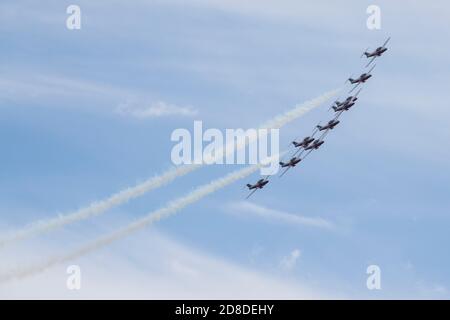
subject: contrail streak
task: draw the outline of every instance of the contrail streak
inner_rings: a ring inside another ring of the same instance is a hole
[[[0,248],[8,244],[51,231],[51,230],[63,227],[69,224],[102,214],[108,210],[125,203],[150,191],[166,185],[176,179],[200,168],[204,164],[189,164],[170,169],[158,176],[153,177],[135,186],[123,190],[103,200],[94,202],[88,206],[69,213],[52,218],[38,221],[29,225],[0,237]],[[259,129],[278,129],[301,116],[335,96],[341,89],[335,89],[313,99],[300,104],[289,110],[276,116],[259,127]],[[220,159],[223,155],[235,151],[225,148],[222,152],[218,152],[215,158]],[[246,139],[244,143],[237,144],[236,149],[241,149],[251,142]]]
[[[116,231],[84,245],[76,250],[65,255],[57,256],[53,257],[41,264],[26,268],[20,267],[4,274],[0,275],[0,283],[4,283],[15,279],[19,279],[33,275],[44,271],[58,264],[61,264],[80,257],[108,245],[137,231],[151,224],[176,213],[187,206],[200,200],[208,195],[217,191],[229,185],[234,182],[250,175],[259,169],[266,161],[263,163],[247,167],[233,172],[199,187],[184,196],[171,201],[164,207],[154,211],[124,227],[121,228]],[[269,161],[274,157],[269,158],[265,160]]]
[[[140,196],[154,189],[156,189],[169,183],[173,180],[197,169],[201,165],[189,165],[181,166],[168,170],[161,175],[153,177],[133,187],[128,188],[121,191],[104,200],[95,202],[86,207],[82,208],[78,210],[64,215],[60,215],[54,218],[39,221],[31,224],[21,229],[6,235],[0,239],[0,248],[12,242],[23,240],[30,237],[45,233],[54,229],[60,228],[72,223],[86,219],[101,214],[110,209],[125,203],[132,199]]]

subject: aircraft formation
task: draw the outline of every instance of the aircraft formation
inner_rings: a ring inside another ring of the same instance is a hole
[[[351,109],[355,104],[361,91],[361,87],[356,94],[348,96],[344,101],[335,101],[329,109],[334,111],[334,117],[323,126],[319,124],[316,126],[312,134],[299,141],[292,141],[292,145],[296,148],[289,161],[279,163],[284,170],[279,177],[282,177],[290,169],[297,166],[302,161],[313,151],[319,149],[325,142],[324,140],[328,133],[336,127],[340,122],[339,117],[345,112]],[[370,59],[365,68],[369,67],[375,59],[382,56],[388,49],[386,46],[390,39],[390,36],[381,47],[377,47],[373,52],[368,52],[368,47],[361,56]],[[368,81],[372,76],[371,72],[372,72],[376,65],[375,64],[366,72],[362,73],[359,77],[354,79],[351,76],[347,81],[354,86],[352,88],[348,93],[350,94],[358,87]],[[251,191],[247,198],[247,199],[257,191],[264,188],[269,182],[269,176],[263,177],[265,178],[260,179],[254,184],[246,184],[247,188]],[[317,138],[315,136],[319,134]]]

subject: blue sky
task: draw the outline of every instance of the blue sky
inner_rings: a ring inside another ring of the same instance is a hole
[[[0,230],[6,232],[38,219],[47,218],[77,209],[170,168],[171,132],[177,128],[193,128],[193,120],[203,120],[205,128],[252,128],[295,105],[342,85],[346,77],[360,73],[365,62],[358,57],[368,45],[373,49],[391,35],[390,50],[380,59],[355,108],[346,114],[321,150],[311,155],[302,166],[272,183],[245,203],[243,185],[257,179],[257,175],[220,191],[144,231],[74,262],[83,270],[83,289],[75,293],[65,288],[65,266],[55,267],[38,276],[0,287],[0,297],[139,297],[162,298],[211,297],[275,298],[279,297],[414,298],[450,298],[450,259],[445,248],[449,241],[449,152],[448,70],[450,47],[444,32],[449,29],[450,4],[437,0],[433,6],[414,0],[407,5],[388,1],[347,1],[345,5],[331,1],[205,1],[139,1],[128,4],[118,1],[76,1],[82,12],[82,30],[69,31],[65,26],[67,2],[2,1],[0,5],[0,87],[0,136],[1,158],[0,181]],[[64,252],[164,205],[166,202],[232,170],[235,166],[206,167],[99,217],[1,250],[2,268],[39,261],[49,255]],[[325,104],[281,130],[282,146],[292,139],[310,133],[314,125],[331,117]],[[172,114],[155,117],[141,117],[121,111],[120,106],[143,108],[160,103],[197,112],[193,115]],[[372,263],[381,266],[382,291],[369,291],[366,287],[366,267]],[[366,7],[372,3],[381,7],[382,29],[373,31],[366,29]],[[332,228],[291,221],[292,215],[328,221]]]

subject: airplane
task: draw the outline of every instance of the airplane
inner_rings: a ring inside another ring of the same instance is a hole
[[[319,140],[315,140],[312,144],[305,148],[305,150],[310,150],[315,149],[317,150],[324,142],[323,140],[317,139]]]
[[[286,167],[295,167],[302,159],[298,157],[295,157],[291,158],[289,162],[283,163],[285,162],[279,162],[279,163],[283,168]]]
[[[316,139],[313,138],[308,136],[309,137],[306,137],[300,142],[293,141],[292,144],[296,147],[301,147],[305,148],[306,147],[312,142]]]
[[[346,98],[347,99],[342,102],[336,101],[335,103],[336,105],[331,107],[335,112],[344,111],[348,111],[355,103],[358,99],[358,97],[357,97],[361,91],[361,88],[354,96],[350,96]]]
[[[248,190],[257,189],[262,189],[268,182],[269,184],[269,180],[263,178],[263,179],[258,180],[254,185],[249,184],[245,185],[250,189]]]
[[[247,186],[249,190],[254,190],[247,196],[246,200],[247,199],[255,192],[259,189],[262,189],[265,185],[269,183],[269,179],[268,181],[267,178],[264,178],[259,180],[253,185],[249,184],[245,185]]]
[[[366,81],[372,77],[373,76],[369,73],[373,70],[376,65],[375,65],[366,73],[361,74],[358,78],[354,79],[350,77],[348,80],[352,84],[357,84],[349,91],[351,92],[362,83],[365,83]]]
[[[336,119],[335,119],[328,121],[327,125],[323,126],[317,125],[317,128],[320,130],[318,131],[329,130],[335,129],[333,128],[340,123],[340,121]]]
[[[377,48],[372,52],[367,52],[367,48],[366,50],[361,57],[364,55],[368,58],[372,58],[366,66],[367,67],[378,57],[380,57],[383,53],[387,51],[388,49],[386,46],[390,39],[390,37],[389,37],[382,46]]]
[[[296,166],[302,159],[299,157],[295,157],[295,156],[289,160],[290,161],[286,163],[282,162],[279,162],[279,163],[282,168],[286,168],[285,171],[279,176],[281,177],[291,168]]]

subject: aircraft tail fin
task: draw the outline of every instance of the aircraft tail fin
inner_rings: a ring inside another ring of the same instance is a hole
[[[367,56],[368,53],[366,52],[370,49],[369,48],[368,46],[361,55],[361,59],[365,54]]]
[[[337,107],[335,106],[333,106],[332,109],[336,112],[337,111]]]
[[[279,162],[280,165],[283,166],[286,164],[283,162]]]
[[[246,184],[246,185],[249,189],[251,186],[250,184]]]

